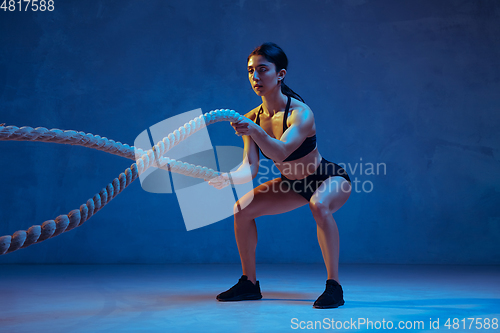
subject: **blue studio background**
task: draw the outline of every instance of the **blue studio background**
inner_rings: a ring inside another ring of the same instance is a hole
[[[0,122],[8,125],[71,129],[95,134],[132,145],[137,135],[153,124],[189,110],[228,108],[244,113],[261,102],[252,91],[246,73],[246,58],[253,48],[266,41],[275,41],[287,53],[290,63],[286,81],[315,112],[319,149],[327,159],[346,165],[350,174],[358,181],[349,201],[335,215],[341,235],[341,263],[379,263],[500,264],[500,130],[500,2],[494,0],[444,1],[427,0],[247,1],[167,1],[163,0],[57,1],[53,12],[0,11]],[[82,226],[53,239],[1,257],[0,263],[239,263],[239,257],[234,239],[232,218],[187,233],[175,194],[152,194],[142,190],[138,180]],[[53,218],[79,207],[133,162],[119,157],[83,147],[32,142],[1,142],[0,235],[6,235]],[[257,257],[258,263],[322,263],[314,221],[307,206],[290,213],[257,219],[259,238]],[[227,122],[209,126],[213,145],[243,145]],[[386,166],[370,170],[370,164]]]

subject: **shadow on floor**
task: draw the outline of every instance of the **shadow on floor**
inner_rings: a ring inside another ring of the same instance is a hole
[[[409,309],[413,310],[417,309],[432,312],[434,316],[445,316],[452,313],[456,316],[460,315],[467,316],[483,315],[492,309],[500,309],[500,300],[491,298],[453,298],[431,299],[392,300],[386,301],[361,301],[351,300],[347,298],[346,301],[346,307],[355,308],[376,308],[399,309]]]

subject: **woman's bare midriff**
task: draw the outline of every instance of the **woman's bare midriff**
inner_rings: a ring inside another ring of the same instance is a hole
[[[318,167],[320,163],[322,158],[317,148],[316,148],[305,156],[300,158],[296,160],[284,162],[274,162],[276,166],[280,171],[282,175],[289,179],[293,180],[298,179],[303,179],[309,175],[313,174]]]

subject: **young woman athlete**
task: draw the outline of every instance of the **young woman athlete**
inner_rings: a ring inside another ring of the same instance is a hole
[[[265,43],[255,49],[247,59],[249,80],[255,93],[262,98],[262,104],[246,114],[244,119],[231,124],[237,134],[243,137],[245,155],[242,167],[229,175],[225,173],[208,183],[217,188],[222,188],[231,182],[236,183],[244,182],[243,170],[250,170],[253,178],[257,175],[259,163],[259,150],[267,157],[272,159],[282,176],[257,186],[252,192],[245,195],[235,204],[234,223],[235,235],[241,261],[243,274],[238,283],[228,290],[216,296],[219,301],[232,301],[262,299],[259,283],[256,279],[255,253],[257,242],[257,231],[255,221],[258,216],[281,214],[308,204],[317,225],[317,236],[328,274],[325,291],[314,303],[314,308],[334,308],[344,304],[343,292],[338,279],[339,237],[337,225],[332,215],[346,202],[350,195],[351,186],[349,177],[343,168],[322,158],[316,146],[316,130],[313,111],[304,103],[302,98],[284,84],[288,63],[287,57],[281,48],[273,43]]]

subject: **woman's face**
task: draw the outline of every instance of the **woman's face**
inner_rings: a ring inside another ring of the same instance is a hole
[[[249,58],[248,64],[248,74],[249,80],[255,93],[259,96],[264,96],[268,92],[279,87],[279,81],[283,76],[283,70],[276,74],[276,69],[275,65],[267,60],[264,56],[258,55],[254,55]]]

